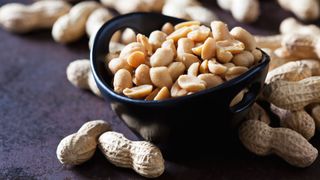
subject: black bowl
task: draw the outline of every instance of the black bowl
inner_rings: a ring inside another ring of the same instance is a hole
[[[169,22],[176,24],[185,20],[154,13],[133,13],[117,17],[103,25],[95,37],[94,45],[91,54],[91,66],[95,80],[102,94],[111,104],[112,109],[134,132],[142,137],[155,143],[166,153],[172,153],[179,152],[179,156],[182,152],[187,152],[197,150],[201,151],[210,150],[211,142],[215,150],[227,147],[232,143],[237,131],[236,128],[244,118],[250,106],[254,103],[262,89],[267,72],[269,60],[269,57],[263,51],[263,58],[260,63],[251,68],[250,70],[238,77],[213,88],[209,89],[187,96],[160,101],[148,101],[131,99],[113,92],[112,81],[113,76],[107,69],[104,60],[109,48],[109,42],[111,37],[117,30],[129,27],[137,32],[148,35],[153,31],[161,28],[164,23]],[[231,101],[243,88],[248,88],[248,92],[245,95],[242,101],[233,107],[228,107]]]

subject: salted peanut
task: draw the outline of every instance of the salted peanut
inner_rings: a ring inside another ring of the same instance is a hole
[[[199,69],[200,73],[204,74],[202,73],[208,73],[209,71],[208,64],[208,60],[205,60],[201,62]]]
[[[317,129],[320,129],[320,105],[318,104],[314,105],[311,109],[311,113],[310,114],[314,120],[315,124]]]
[[[150,77],[153,84],[154,85],[157,87],[161,88],[166,86],[166,87],[170,88],[172,85],[172,80],[171,76],[167,67],[165,67],[161,66],[163,67],[152,67],[150,70]]]
[[[174,53],[171,49],[167,48],[158,48],[155,52],[150,58],[150,63],[152,67],[166,66],[172,62],[174,57]]]
[[[135,82],[136,85],[151,84],[152,84],[150,77],[150,70],[149,66],[145,65],[146,64],[141,64],[141,66],[140,64],[136,70],[135,69],[135,74],[134,78]]]
[[[228,106],[232,107],[236,105],[237,104],[242,101],[243,98],[246,91],[244,90],[241,91],[234,97],[230,103],[230,105]]]
[[[237,66],[229,68],[228,69],[225,74],[225,76],[224,76],[226,80],[230,80],[239,76],[244,73],[248,71],[248,69],[249,68],[240,66]]]
[[[251,51],[257,48],[256,42],[254,36],[246,30],[240,27],[234,27],[230,32],[231,36],[237,40],[241,41],[243,44],[244,42],[245,50]]]
[[[175,30],[180,29],[182,28],[197,25],[195,26],[200,26],[200,22],[198,21],[185,21],[187,22],[183,22],[176,25],[174,27]]]
[[[136,35],[135,31],[134,31],[130,28],[126,28],[122,33],[121,38],[121,42],[126,45],[136,41]]]
[[[181,75],[177,80],[180,87],[188,91],[189,92],[197,92],[205,89],[206,87],[206,82],[194,76],[188,75]]]
[[[128,70],[124,69],[120,69],[115,73],[113,82],[114,90],[114,91],[118,93],[122,93],[123,90],[127,88],[131,88],[132,86],[132,78],[131,74]]]
[[[171,88],[170,92],[172,97],[177,97],[184,96],[188,94],[188,90],[187,92],[186,90],[181,88],[178,83],[178,81],[176,81]]]
[[[298,17],[298,18],[306,21],[311,20],[315,20],[319,18],[320,12],[319,6],[319,2],[315,0],[290,0],[292,1],[286,0],[278,0],[279,5],[284,9],[290,11]]]
[[[185,53],[178,55],[178,56],[176,60],[179,62],[181,62],[187,67],[185,68],[189,68],[191,64],[198,62],[200,62],[200,61],[198,57],[192,54],[186,53]]]
[[[218,63],[214,60],[209,60],[208,63],[208,68],[210,72],[216,75],[223,75],[225,72],[226,74],[226,72],[228,68],[223,65]]]
[[[119,70],[121,69],[125,69],[129,71],[130,72],[134,69],[129,65],[127,61],[121,58],[114,58],[108,63],[108,67],[110,71],[114,74]]]
[[[166,39],[169,40],[167,39],[171,39],[175,42],[176,42],[180,39],[188,36],[186,35],[193,30],[192,29],[188,27],[184,27],[182,28],[181,28],[177,30],[176,30],[169,35],[168,35]]]
[[[174,33],[174,28],[172,24],[168,22],[166,23],[162,26],[161,31],[167,34],[168,35],[172,33],[173,31]]]
[[[262,52],[260,50],[256,49],[252,50],[251,52],[254,58],[254,64],[258,63],[262,58]]]
[[[149,42],[149,40],[146,36],[139,33],[136,38],[136,41],[142,44],[147,52],[148,55],[152,55],[153,51],[152,46]]]
[[[212,23],[211,21],[211,26],[212,34],[215,40],[218,41],[226,40],[231,39],[231,36],[229,32],[228,26],[224,23],[220,21],[213,21]]]
[[[125,59],[125,60],[130,56],[132,52],[139,51],[140,51],[146,54],[146,52],[145,48],[142,44],[137,42],[132,42],[134,43],[131,43],[125,46],[120,53],[119,58]]]
[[[174,57],[178,56],[177,55],[177,51],[173,40],[171,39],[164,41],[161,46],[161,48],[167,48],[171,49],[174,54]]]
[[[305,138],[298,133],[290,129],[286,128],[273,128],[269,126],[265,123],[261,121],[255,120],[249,120],[242,123],[239,129],[239,138],[245,147],[250,151],[258,155],[265,156],[271,154],[276,154],[290,164],[294,166],[301,167],[306,167],[311,165],[316,159],[318,155],[317,149],[312,146]]]
[[[170,93],[167,87],[162,87],[158,93],[155,97],[154,100],[162,100],[170,98]]]
[[[246,51],[244,51],[240,53],[233,56],[235,57],[232,58],[232,62],[237,66],[243,66],[248,67],[248,68],[254,64],[254,57],[251,52]]]
[[[207,39],[210,33],[210,28],[207,27],[202,25],[198,28],[188,33],[187,37],[192,40],[196,42],[202,42]]]
[[[161,44],[166,40],[167,36],[168,35],[164,33],[164,32],[156,30],[157,31],[153,31],[149,36],[149,42],[152,46],[153,47],[153,51],[154,51],[161,47]]]
[[[139,51],[134,51],[136,52],[133,52],[128,56],[127,61],[129,65],[135,68],[139,66],[139,65],[144,63],[145,61],[145,54],[143,52]]]
[[[201,56],[202,48],[203,48],[203,44],[197,46],[196,44],[195,47],[191,49],[193,53],[194,54],[198,56]]]
[[[210,37],[206,39],[203,45],[201,53],[201,58],[204,59],[210,59],[215,56],[216,52],[216,43],[214,39]]]
[[[191,65],[190,66],[188,69],[187,74],[193,76],[197,76],[198,75],[200,63],[198,62],[196,63],[194,63]]]
[[[138,86],[130,88],[126,88],[123,90],[123,94],[130,98],[137,99],[145,98],[146,97],[152,92],[152,87],[153,89],[152,85],[142,85]]]
[[[216,46],[221,49],[225,49],[223,50],[228,51],[233,54],[237,54],[245,50],[245,46],[243,42],[236,40],[226,40],[222,41],[218,41],[216,42]]]
[[[309,104],[316,103],[320,102],[320,95],[319,91],[320,87],[320,76],[314,76],[312,77],[306,78],[300,81],[293,81],[295,82],[279,80],[272,82],[266,85],[263,91],[263,97],[271,103],[281,108],[289,110],[300,110]]]
[[[119,55],[119,54],[125,46],[126,45],[116,42],[114,42],[110,41],[109,46],[109,52],[112,53],[118,53],[118,57]],[[93,46],[93,44],[90,45],[89,43],[89,48],[92,48]]]
[[[243,43],[237,40],[223,40],[225,41],[220,41],[216,42],[217,56],[218,60],[223,63],[226,63],[232,60],[233,54],[237,54],[241,52],[245,49],[245,47]]]
[[[254,103],[249,110],[248,114],[246,115],[246,119],[248,120],[252,119],[261,121],[269,125],[270,123],[270,118],[266,111],[258,104],[256,103]]]
[[[230,63],[226,63],[222,65],[228,68],[235,67],[235,64],[228,62]]]
[[[193,48],[195,44],[194,43],[191,39],[187,38],[182,38],[178,40],[177,49],[177,54],[180,55],[178,54],[188,53],[192,53],[192,48]]]
[[[185,72],[186,68],[186,66],[181,62],[173,62],[168,66],[168,70],[170,74],[173,81],[176,81],[177,78]]]
[[[289,62],[274,69],[268,72],[265,82],[268,84],[271,82],[279,80],[295,81],[299,81],[301,80],[312,76],[312,70],[305,64],[304,64],[300,61],[295,61],[293,62]]]
[[[160,88],[157,88],[153,90],[145,99],[146,100],[151,100],[149,101],[153,100],[154,100],[154,99],[157,95],[160,90]]]
[[[198,75],[198,77],[201,81],[202,80],[206,82],[206,88],[211,88],[219,85],[223,83],[224,82],[222,78],[219,76],[209,73],[206,73]]]
[[[299,133],[303,136],[308,140],[312,138],[314,136],[315,132],[315,124],[314,120],[306,111],[302,110],[295,111],[291,111],[279,108],[273,105],[272,104],[270,110],[280,118],[280,125],[283,127],[289,128]]]

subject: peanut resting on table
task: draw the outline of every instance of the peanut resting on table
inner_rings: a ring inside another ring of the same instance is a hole
[[[240,27],[235,27],[229,32],[227,25],[220,21],[213,21],[210,28],[201,24],[197,21],[187,21],[174,26],[169,23],[165,23],[162,29],[163,31],[157,30],[152,32],[149,37],[138,33],[135,41],[128,44],[115,56],[107,62],[110,73],[114,74],[113,84],[115,92],[136,99],[159,100],[191,94],[206,89],[214,87],[239,76],[247,71],[262,59],[262,52],[256,49],[256,42],[254,37],[247,31]]]

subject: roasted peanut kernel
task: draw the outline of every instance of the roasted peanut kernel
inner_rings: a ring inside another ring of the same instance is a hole
[[[237,40],[233,40],[231,39],[232,40],[217,41],[216,44],[217,48],[224,49],[226,51],[228,51],[233,54],[237,54],[240,53],[245,50],[245,46],[242,42]]]
[[[195,55],[200,56],[201,56],[202,48],[203,48],[203,44],[200,45],[193,48],[192,47],[192,51]]]
[[[119,70],[121,69],[125,69],[131,72],[132,71],[132,67],[127,63],[127,61],[121,58],[114,58],[108,63],[108,67],[110,71],[114,74]]]
[[[190,39],[186,38],[182,38],[178,40],[177,51],[178,56],[179,54],[188,53],[192,53],[192,49],[194,46],[194,42]]]
[[[235,64],[229,62],[229,63],[222,64],[224,65],[224,66],[228,68],[235,67]]]
[[[128,28],[126,28],[123,32],[121,36],[121,43],[125,44],[125,45],[129,44],[133,42],[135,42],[136,38],[136,34],[132,29]]]
[[[204,60],[204,62],[203,60],[199,68],[200,73],[208,73],[209,72],[208,65],[208,60]]]
[[[177,80],[180,87],[190,92],[197,92],[205,89],[206,87],[206,82],[194,76],[188,75],[181,75]]]
[[[201,58],[204,59],[210,59],[215,56],[216,52],[216,46],[215,42],[216,43],[214,39],[210,37],[204,42],[201,53]]]
[[[129,65],[135,68],[139,66],[139,65],[144,63],[145,61],[145,54],[143,52],[139,51],[134,51],[136,52],[133,52],[128,56],[127,61]]]
[[[181,62],[173,62],[168,66],[168,70],[170,74],[173,81],[176,81],[177,78],[184,73],[186,69],[185,65]]]
[[[122,93],[122,92],[125,88],[129,88],[132,87],[132,79],[131,75],[129,71],[124,69],[120,69],[115,73],[113,82],[114,90],[114,91],[118,93]]]
[[[223,83],[224,82],[222,78],[219,76],[209,73],[204,73],[206,74],[200,74],[198,77],[199,79],[204,81],[206,82],[206,86],[207,88],[211,88],[219,85]]]
[[[153,47],[153,51],[154,51],[161,47],[161,44],[165,41],[167,36],[164,32],[160,31],[156,30],[158,31],[154,31],[150,34],[149,38],[149,42],[152,46]]]
[[[209,60],[208,63],[208,68],[210,72],[216,75],[221,75],[225,74],[228,68],[223,65],[218,63],[214,60]]]
[[[171,96],[174,97],[178,97],[187,95],[188,92],[184,89],[183,89],[179,86],[178,81],[176,81],[171,88],[170,93],[171,91]]]
[[[170,93],[167,87],[162,87],[158,93],[154,98],[154,100],[162,100],[170,98]]]
[[[231,39],[231,34],[230,36],[229,30],[226,24],[220,21],[215,21],[211,22],[211,24],[212,34],[215,40],[215,41],[219,41]]]
[[[254,60],[255,64],[259,62],[262,58],[262,52],[260,50],[256,49],[252,50],[251,52],[254,57]]]
[[[205,26],[200,26],[199,28],[192,31],[188,33],[187,37],[192,40],[196,42],[201,42],[205,41],[208,37],[210,33],[210,28],[209,28]]]
[[[197,62],[200,62],[199,58],[196,56],[192,54],[187,53],[183,53],[183,54],[178,55],[177,60],[178,61],[183,63],[186,67],[187,68],[189,68],[190,65]]]
[[[149,40],[145,35],[139,34],[137,36],[137,42],[141,43],[144,47],[147,52],[148,55],[152,55],[153,51],[152,46],[149,42]]]
[[[241,102],[241,101],[243,98],[246,91],[243,90],[241,91],[234,97],[230,103],[230,105],[228,106],[232,107],[240,102]]]
[[[127,59],[131,54],[131,53],[136,51],[140,51],[144,53],[146,53],[146,51],[144,47],[141,43],[136,42],[132,42],[134,43],[131,43],[125,46],[120,53],[119,58],[121,58],[127,60]]]
[[[123,90],[123,94],[130,98],[137,99],[145,98],[147,96],[152,92],[152,87],[153,89],[152,85],[142,85],[138,86],[130,88],[126,88]]]
[[[188,36],[186,35],[193,30],[192,29],[188,27],[184,27],[182,28],[181,28],[177,30],[176,30],[172,33],[169,35],[168,35],[166,39],[168,40],[171,39],[175,42],[176,42],[180,39]]]
[[[135,75],[134,80],[135,78],[135,84],[138,85],[148,84],[152,84],[150,77],[150,69],[147,65],[143,64],[141,64],[135,71]]]
[[[200,63],[198,61],[197,63],[193,63],[188,69],[187,74],[193,76],[197,76],[198,75]]]
[[[240,27],[234,27],[230,32],[230,33],[235,39],[240,41],[244,44],[245,48],[245,50],[251,51],[257,48],[256,43],[254,36],[244,29]]]
[[[167,48],[171,49],[174,54],[174,57],[178,56],[177,55],[177,51],[173,40],[171,39],[169,40],[167,40],[162,43],[161,48]]]
[[[160,88],[164,87],[165,86],[169,88],[172,86],[172,80],[171,76],[167,67],[163,67],[163,66],[161,67],[152,67],[150,70],[150,77],[153,84],[154,85]]]
[[[198,21],[185,21],[187,22],[183,22],[178,24],[174,26],[174,29],[177,30],[185,27],[194,26],[200,26],[200,22]]]
[[[145,99],[146,100],[154,100],[154,99],[157,95],[160,90],[161,89],[157,88],[153,90]]]
[[[233,63],[237,66],[242,66],[249,67],[253,65],[254,63],[254,56],[248,51],[244,51],[240,53],[235,55],[234,56],[232,60]]]
[[[247,67],[239,66],[235,66],[237,67],[233,67],[229,68],[225,74],[225,78],[226,80],[230,80],[239,76],[249,70],[248,69]]]
[[[227,63],[231,61],[233,57],[232,53],[228,51],[225,51],[225,49],[221,48],[218,47],[217,50],[217,58],[219,61],[219,62],[223,63]]]
[[[168,22],[166,23],[162,26],[161,31],[167,34],[168,35],[172,33],[173,31],[174,33],[174,28],[172,24]]]
[[[151,66],[154,67],[162,66],[166,66],[172,62],[174,57],[174,55],[173,51],[169,48],[158,48],[155,53],[151,56],[150,61]]]

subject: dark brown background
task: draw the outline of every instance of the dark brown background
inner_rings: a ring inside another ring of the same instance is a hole
[[[111,112],[108,103],[96,97],[89,92],[82,91],[74,87],[67,81],[65,71],[68,64],[75,59],[88,58],[87,38],[83,39],[79,42],[66,46],[55,43],[52,39],[49,31],[42,31],[25,35],[15,35],[0,29],[0,157],[0,179],[143,179],[130,169],[117,168],[110,164],[98,151],[92,159],[80,166],[72,168],[63,167],[57,160],[55,152],[57,145],[63,137],[76,131],[84,122],[94,119],[103,119],[111,123],[116,131],[122,132],[131,139],[136,139],[132,132]],[[258,157],[241,148],[237,154],[217,154],[217,159],[204,162],[194,162],[186,160],[185,162],[176,162],[166,161],[166,170],[160,179],[281,179],[320,179],[320,163],[319,159],[309,168],[301,169],[292,167],[280,159],[274,156],[266,157]],[[234,21],[230,14],[221,10],[213,3],[206,3],[215,11],[219,18],[227,22],[230,27],[241,25],[257,34],[274,34],[278,32],[278,26],[282,19],[292,14],[280,9],[275,1],[261,1],[262,14],[258,22],[250,25],[240,24]],[[320,136],[313,137],[312,143],[319,149],[320,145]],[[1,0],[0,5],[13,1],[11,0]],[[29,0],[24,0],[21,2],[32,2]]]

